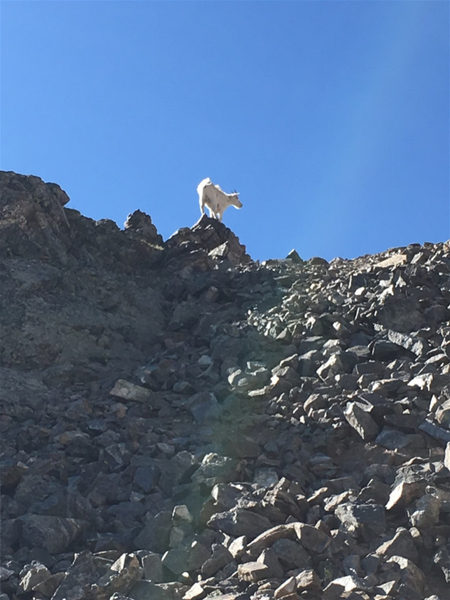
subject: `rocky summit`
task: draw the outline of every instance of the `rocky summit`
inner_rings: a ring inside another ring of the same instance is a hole
[[[294,250],[284,260],[253,261],[231,229],[207,216],[164,241],[149,216],[139,210],[130,215],[123,230],[110,220],[94,221],[65,206],[70,199],[60,187],[37,178],[2,171],[0,179],[0,333],[1,529],[0,600],[302,600],[448,600],[450,596],[450,242],[415,244],[351,260],[313,258],[304,262]]]

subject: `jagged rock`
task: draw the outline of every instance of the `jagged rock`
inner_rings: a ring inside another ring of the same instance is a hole
[[[431,494],[426,494],[416,501],[414,507],[409,507],[407,511],[411,525],[420,529],[430,527],[437,524],[439,522],[441,502],[440,502],[439,498]]]
[[[170,529],[172,524],[171,511],[161,511],[152,519],[150,519],[148,523],[135,539],[134,542],[137,548],[144,550],[161,553],[166,551],[169,543]]]
[[[247,548],[250,556],[255,559],[265,547],[266,548],[270,546],[280,539],[296,539],[297,537],[296,531],[294,523],[289,523],[276,526],[266,530],[249,543]]]
[[[351,352],[342,352],[333,354],[317,371],[317,374],[321,379],[326,380],[337,375],[350,372],[356,362],[356,358]]]
[[[256,562],[264,564],[268,567],[267,577],[272,578],[279,579],[283,577],[284,570],[280,562],[276,553],[273,549],[269,548],[262,551]]]
[[[402,347],[412,352],[418,356],[422,356],[426,354],[429,349],[429,346],[426,340],[418,336],[412,336],[400,333],[392,330],[388,330],[387,335],[389,340],[397,345]]]
[[[202,600],[207,594],[207,593],[200,583],[196,583],[183,595],[183,600]]]
[[[212,392],[200,392],[187,400],[185,405],[191,412],[195,420],[199,423],[205,423],[217,420],[220,417],[222,410],[214,393]]]
[[[255,561],[242,564],[238,566],[238,576],[241,581],[254,583],[269,577],[270,569],[268,566],[262,563]]]
[[[156,584],[145,580],[141,580],[136,583],[127,594],[131,600],[146,600],[149,598],[156,600],[177,600],[182,598],[185,586],[178,588],[163,586],[163,584]]]
[[[140,560],[143,570],[143,578],[152,581],[155,583],[159,583],[164,580],[163,575],[163,571],[161,557],[158,553],[150,552],[140,551]]]
[[[83,600],[91,595],[92,586],[106,571],[105,566],[96,561],[91,552],[86,550],[81,553],[76,555],[73,562],[70,566],[65,577],[53,595],[51,600]]]
[[[287,596],[291,597],[295,593],[297,589],[297,583],[295,577],[291,577],[288,579],[275,590],[274,594],[274,598],[279,599]]]
[[[38,564],[31,565],[25,574],[23,574],[19,584],[21,592],[30,592],[35,589],[36,586],[41,583],[48,579],[51,575],[50,571],[44,565],[37,563]]]
[[[437,551],[433,558],[434,563],[441,569],[444,576],[446,582],[450,584],[450,553],[448,547],[443,547]]]
[[[324,600],[332,600],[336,598],[342,598],[343,593],[362,591],[368,591],[370,588],[363,581],[356,577],[352,576],[345,576],[337,578],[332,581],[325,587],[323,596]],[[363,598],[363,596],[359,596],[359,598]]]
[[[38,515],[29,514],[21,517],[22,525],[21,536],[23,543],[29,547],[37,546],[45,548],[49,553],[59,553],[65,551],[68,547],[80,534],[89,525],[84,521],[54,516]]]
[[[251,539],[255,538],[264,531],[271,527],[270,521],[265,517],[248,510],[238,508],[232,510],[214,514],[208,522],[208,526],[212,528],[223,532],[234,537],[245,536]]]
[[[152,394],[150,390],[129,382],[122,379],[117,381],[110,393],[111,395],[116,396],[129,401],[146,402],[150,400]]]
[[[229,563],[233,560],[233,556],[228,549],[221,544],[212,544],[212,555],[202,564],[201,568],[201,572],[202,576],[206,577],[210,577],[214,575],[218,571],[223,568]]]
[[[441,404],[437,409],[435,414],[435,418],[438,423],[443,427],[450,429],[450,400],[447,400]]]
[[[408,559],[416,564],[418,561],[418,553],[410,533],[404,529],[399,529],[392,538],[386,541],[376,549],[376,553],[382,556],[400,556]]]
[[[212,487],[218,483],[225,483],[237,479],[240,467],[239,462],[235,459],[229,457],[221,456],[215,453],[207,453],[204,457],[200,465],[191,478],[193,482],[206,483]]]
[[[434,423],[428,419],[425,419],[419,427],[420,430],[423,431],[432,437],[436,439],[445,443],[450,443],[450,431],[439,426]]]
[[[203,215],[199,220],[191,229],[185,228],[181,229],[169,238],[165,243],[165,247],[169,252],[167,261],[173,256],[179,259],[188,253],[192,255],[200,249],[207,251],[212,259],[229,261],[232,265],[244,264],[249,262],[250,258],[246,253],[245,246],[241,245],[237,237],[226,227],[216,220]]]
[[[296,587],[298,591],[308,590],[317,591],[321,588],[320,580],[316,572],[312,569],[305,569],[298,573],[295,577],[296,583]]]
[[[68,223],[63,208],[69,201],[67,194],[56,184],[50,183],[46,184],[39,177],[18,175],[12,172],[0,171],[0,206],[1,242],[0,252],[3,257],[14,255],[25,257],[29,257],[42,252],[62,262],[66,262],[66,256],[67,248],[70,244],[70,236]]]
[[[53,597],[56,591],[66,576],[66,573],[62,572],[53,574],[44,580],[38,583],[33,587],[33,591],[40,593],[49,598]]]
[[[369,413],[365,409],[366,407],[360,403],[356,402],[348,402],[344,410],[344,414],[347,421],[359,434],[363,440],[368,441],[376,438],[379,432],[379,427]]]
[[[310,525],[303,523],[294,523],[294,527],[296,535],[300,543],[306,550],[321,553],[327,548],[331,541],[328,535],[319,529]]]
[[[294,541],[289,539],[279,539],[271,546],[283,566],[288,569],[303,568],[310,566],[311,561],[308,553],[301,545]]]
[[[412,600],[422,598],[424,589],[425,577],[422,571],[412,562],[406,558],[398,556],[393,556],[386,561],[387,567],[395,568],[396,567],[400,570],[401,584],[399,587],[399,593]]]
[[[3,490],[6,491],[16,488],[26,472],[28,471],[28,467],[24,464],[13,459],[7,459],[0,462],[0,477],[2,484]]]
[[[411,482],[403,481],[395,486],[391,491],[388,502],[386,505],[386,510],[390,510],[396,507],[404,507],[409,504],[410,504],[413,499],[420,497],[425,489],[426,483],[423,481],[413,481]]]
[[[163,246],[163,239],[161,235],[159,235],[155,226],[152,222],[151,217],[138,209],[131,214],[129,214],[124,225],[125,232],[134,236],[145,239],[147,243]]]
[[[142,579],[143,571],[135,554],[123,554],[119,559],[112,564],[107,573],[100,577],[96,583],[92,585],[91,593],[98,598],[107,597],[113,593],[118,592],[126,594],[134,585],[138,581]]]
[[[335,513],[341,522],[343,527],[350,533],[354,535],[361,535],[366,539],[370,539],[383,533],[386,529],[386,525],[385,510],[383,506],[375,504],[363,504],[345,503],[338,506]]]

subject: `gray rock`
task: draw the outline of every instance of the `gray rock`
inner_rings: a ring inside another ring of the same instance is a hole
[[[136,210],[131,214],[129,214],[124,225],[124,230],[129,236],[133,236],[138,239],[145,239],[147,243],[153,244],[158,246],[162,246],[163,242],[162,236],[158,234],[155,225],[153,224],[150,216],[140,210]]]
[[[44,595],[45,596],[50,598],[53,597],[59,586],[66,577],[66,572],[60,572],[52,575],[38,584],[34,585],[33,590],[34,591]]]
[[[167,550],[169,542],[170,531],[172,524],[172,518],[171,511],[162,511],[151,519],[135,539],[134,542],[137,548],[153,552],[162,553]]]
[[[336,509],[335,514],[341,522],[344,529],[351,534],[356,536],[360,535],[367,540],[382,534],[386,529],[385,507],[375,504],[362,504],[346,503],[339,505]]]
[[[21,518],[22,526],[21,536],[23,543],[29,547],[37,546],[42,547],[50,553],[53,554],[65,551],[70,545],[83,531],[87,527],[88,523],[79,520],[52,516],[38,515],[29,514]]]
[[[188,552],[189,556],[187,563],[187,569],[189,572],[194,571],[198,571],[211,557],[212,550],[210,545],[200,540],[201,539],[192,541],[188,548]]]
[[[7,459],[0,461],[0,479],[2,483],[2,487],[4,491],[8,491],[16,488],[19,483],[26,472],[28,471],[28,467],[24,464],[13,459]]]
[[[51,575],[50,571],[43,565],[38,563],[30,567],[25,574],[21,573],[20,588],[21,592],[30,592],[40,583],[48,579]]]
[[[172,492],[173,487],[190,481],[192,475],[198,467],[198,461],[189,451],[181,451],[171,458],[167,464],[167,462],[160,466],[161,474],[158,484],[161,489],[169,496]]]
[[[202,564],[201,569],[201,573],[203,577],[210,577],[216,574],[219,570],[223,568],[229,563],[233,560],[233,556],[228,549],[221,544],[213,544],[212,549],[212,555]]]
[[[186,406],[191,412],[195,420],[199,423],[204,423],[214,421],[220,417],[222,410],[214,393],[212,392],[199,392],[186,401]]]
[[[379,432],[379,428],[369,413],[365,410],[365,406],[357,402],[348,402],[344,410],[344,415],[347,421],[359,434],[363,440],[367,441],[375,439]]]
[[[215,453],[207,453],[204,457],[199,467],[193,475],[192,480],[193,482],[202,483],[206,483],[212,487],[219,483],[225,483],[237,479],[240,468],[240,463],[235,459],[229,457],[221,456]]]
[[[256,513],[243,509],[238,508],[223,512],[214,514],[208,522],[208,526],[214,529],[228,534],[234,537],[245,536],[251,539],[255,538],[263,532],[271,528],[271,523],[267,518]]]
[[[151,398],[152,394],[151,390],[138,385],[134,384],[123,379],[119,379],[115,384],[110,393],[112,395],[128,401],[145,402],[149,402]]]
[[[385,447],[390,450],[399,449],[407,447],[411,442],[411,438],[395,429],[388,427],[384,427],[383,429],[375,439],[376,443]]]
[[[306,550],[298,543],[289,539],[279,539],[271,546],[281,563],[286,569],[291,570],[297,568],[305,568],[310,566],[311,560]]]
[[[376,549],[376,553],[381,556],[400,556],[408,559],[416,564],[418,563],[419,556],[412,537],[408,530],[404,529],[398,529],[392,538],[383,543]]]
[[[264,564],[268,567],[267,577],[279,579],[283,577],[284,570],[279,560],[276,552],[272,548],[268,548],[263,550],[261,554],[258,558],[256,562]]]
[[[239,580],[246,582],[252,583],[260,581],[269,577],[270,570],[268,566],[262,563],[254,561],[242,564],[238,566],[238,576]]]
[[[349,352],[340,352],[332,355],[317,371],[317,375],[323,380],[327,380],[331,377],[333,377],[338,374],[349,373],[357,362],[355,355]]]
[[[106,571],[106,566],[95,560],[91,552],[87,551],[81,553],[76,555],[73,561],[69,568],[65,577],[53,595],[51,600],[83,600],[91,595],[92,587],[97,581]]]
[[[435,418],[438,423],[443,427],[450,429],[450,400],[446,400],[438,407],[435,414]]]
[[[142,579],[143,571],[135,554],[124,554],[116,561],[111,566],[107,573],[98,579],[96,583],[92,585],[92,593],[98,597],[107,596],[117,592],[126,594],[134,585],[138,581]]]
[[[450,583],[450,553],[448,547],[443,547],[438,550],[435,554],[433,558],[433,562],[441,569],[445,579],[446,583]]]
[[[407,509],[408,518],[412,526],[421,529],[430,527],[439,523],[441,502],[437,496],[430,494],[426,494],[415,502],[415,506]]]
[[[143,492],[147,493],[154,488],[157,482],[159,474],[159,470],[156,464],[155,465],[141,466],[137,466],[134,477],[134,482],[141,488]]]
[[[320,591],[321,587],[320,579],[316,572],[312,569],[305,569],[298,573],[295,577],[296,583],[296,587],[298,591],[310,590],[313,591]]]
[[[163,588],[156,584],[145,580],[141,580],[136,583],[127,594],[133,600],[146,600],[150,599],[155,600],[173,600],[173,595],[171,591]]]
[[[139,551],[138,553],[143,570],[143,578],[152,582],[157,583],[164,581],[162,564],[161,557],[159,554],[153,552]]]
[[[423,356],[429,351],[429,346],[426,340],[418,336],[414,336],[408,335],[391,330],[388,330],[387,333],[388,339],[395,344],[404,348],[412,352],[418,356]]]
[[[167,551],[162,557],[162,565],[177,577],[187,570],[187,566],[189,557],[189,549],[186,547],[179,547]]]
[[[297,585],[295,577],[291,577],[285,581],[275,590],[274,594],[274,598],[278,599],[283,598],[287,596],[291,597],[295,593],[297,589]]]
[[[436,439],[445,443],[450,443],[450,431],[439,426],[434,423],[428,419],[425,419],[423,423],[419,427],[420,430],[423,431],[432,437]]]
[[[388,503],[386,505],[386,510],[390,510],[394,508],[402,508],[411,503],[414,499],[422,496],[426,486],[426,482],[422,480],[417,481],[403,481],[393,487],[389,497]]]
[[[300,543],[307,551],[311,551],[321,553],[329,546],[331,539],[329,536],[319,529],[308,524],[302,523],[293,523],[294,529],[297,537]]]
[[[388,567],[399,569],[401,578],[401,585],[399,588],[399,593],[409,598],[418,600],[423,597],[425,578],[424,574],[414,563],[407,559],[399,556],[393,556],[386,561],[386,566]]]

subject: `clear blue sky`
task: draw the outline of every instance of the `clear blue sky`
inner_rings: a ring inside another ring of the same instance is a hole
[[[239,190],[244,209],[228,208],[223,221],[237,233],[254,259],[282,258],[294,247],[302,257],[351,257],[417,242],[447,240],[450,236],[449,189],[449,2],[436,0],[224,1],[2,1],[1,6],[1,169],[36,175],[61,185],[71,198],[70,206],[95,219],[110,218],[122,226],[128,214],[138,208],[148,213],[165,239],[180,227],[192,226],[200,216],[196,186],[206,176],[227,191]]]

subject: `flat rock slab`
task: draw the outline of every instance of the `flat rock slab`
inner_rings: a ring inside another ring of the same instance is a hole
[[[238,566],[238,577],[241,581],[250,582],[257,582],[264,579],[268,578],[270,574],[270,570],[268,566],[262,563],[255,561],[253,562],[249,562]]]

